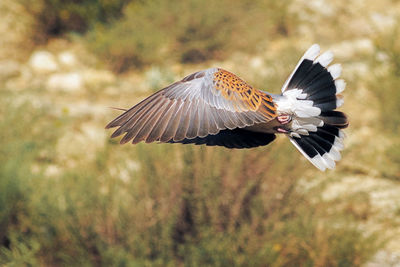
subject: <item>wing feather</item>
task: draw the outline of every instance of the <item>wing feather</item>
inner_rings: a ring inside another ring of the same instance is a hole
[[[144,124],[136,135],[133,140],[134,143],[136,143],[140,141],[145,141],[148,136],[149,135],[151,130],[153,129],[154,125],[152,122],[151,115],[149,117],[150,119],[143,120],[143,124]],[[173,103],[170,108],[171,110],[175,110],[178,106],[175,100]]]
[[[212,108],[211,110],[210,108],[210,112],[212,113],[218,128],[218,130],[226,129],[228,127],[225,127],[224,121],[223,117],[221,117],[223,114],[223,112],[219,112],[216,108]]]
[[[187,133],[189,126],[192,109],[191,105],[192,103],[188,101],[186,101],[182,109],[184,110],[180,119],[179,126],[177,130],[176,134],[173,139],[175,141],[179,141],[185,139],[187,135]]]
[[[194,101],[192,104],[192,109],[189,126],[186,136],[186,137],[190,139],[195,137],[198,136],[198,132],[200,125],[198,110],[198,101]]]
[[[122,144],[128,142],[132,139],[135,140],[136,138],[140,138],[141,137],[137,137],[142,128],[146,126],[148,121],[150,121],[155,117],[157,117],[157,112],[158,114],[159,110],[170,104],[173,104],[166,101],[160,101],[160,105],[156,104],[149,112],[143,115],[138,119],[137,119],[135,123],[132,127],[127,130],[127,134],[122,138],[121,142]]]
[[[163,113],[159,119],[158,122],[153,130],[156,129],[156,134],[157,132],[156,139],[156,140],[160,140],[160,139],[164,132],[174,111],[176,107],[176,100],[174,101],[169,102]],[[143,141],[143,137],[138,137],[133,140],[132,143],[135,144],[141,141]]]
[[[150,132],[147,138],[147,142],[153,142],[158,140],[160,136],[163,132],[162,124],[164,120],[165,116],[165,115],[172,104],[173,102],[166,99],[162,107],[161,106],[157,112],[157,115],[154,117],[158,118],[154,121],[154,126]]]
[[[175,109],[172,113],[173,115],[171,119],[170,119],[166,128],[160,139],[161,142],[166,142],[170,140],[175,136],[177,129],[179,125],[180,117],[181,116],[183,103],[180,100],[178,104],[177,102]]]
[[[123,123],[119,129],[113,133],[111,137],[116,137],[126,132],[134,126],[142,117],[144,115],[155,106],[151,105],[152,100],[148,103],[146,103],[141,107],[134,112],[133,113],[129,118],[127,118],[125,123]],[[154,104],[157,105],[157,103]]]
[[[253,132],[238,128],[232,130],[225,129],[221,131],[215,135],[209,135],[203,138],[197,137],[193,139],[185,139],[177,142],[172,140],[168,143],[176,143],[191,144],[213,146],[222,146],[230,148],[238,148],[236,149],[248,148],[267,145],[275,139],[275,134],[271,134],[263,133]]]
[[[150,96],[128,110],[109,123],[106,127],[106,129],[115,127],[120,126],[130,119],[134,114],[144,106],[149,103],[158,98],[159,93],[157,93],[155,94]]]
[[[125,143],[131,140],[135,143],[142,141],[151,142],[158,141],[167,142],[172,140],[176,142],[185,139],[201,138],[215,134],[224,129],[232,130],[238,128],[242,128],[263,122],[268,122],[276,117],[276,105],[272,102],[272,97],[265,92],[255,89],[235,75],[227,71],[215,68],[193,73],[150,96],[128,110],[109,123],[106,128],[120,127],[110,137],[115,137],[125,134],[120,143]]]
[[[199,125],[200,123],[199,129],[198,136],[203,137],[207,136],[210,132],[209,129],[209,120],[205,115],[205,107],[204,103],[199,103],[198,109],[199,119]]]
[[[205,108],[204,111],[204,119],[208,121],[209,131],[210,134],[214,134],[218,133],[219,129],[215,119],[213,113],[211,109]]]
[[[225,117],[223,119],[225,123],[225,127],[231,130],[235,128],[237,128],[237,127],[233,121],[232,120],[230,114],[230,112],[226,110],[222,110],[218,113],[223,116]]]
[[[152,120],[148,122],[146,128],[147,126],[149,130],[147,136],[145,140],[148,143],[153,142],[157,140],[157,136],[151,134],[155,132],[155,129],[160,119],[163,114],[164,110],[161,108],[164,106],[160,106],[157,111],[152,118]],[[167,104],[168,100],[166,99],[164,99],[160,101],[162,101],[163,105]]]

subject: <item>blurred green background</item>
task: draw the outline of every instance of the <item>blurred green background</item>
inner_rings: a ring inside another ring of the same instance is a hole
[[[187,0],[73,0],[1,0],[0,5],[0,211],[0,265],[5,266],[369,266],[400,266],[400,83],[400,2],[393,0],[338,1],[316,0],[249,0],[237,1]],[[336,54],[335,62],[342,64],[344,78],[347,82],[343,111],[349,115],[350,122],[343,157],[335,171],[319,172],[282,136],[269,146],[250,150],[229,150],[221,148],[157,144],[119,145],[117,140],[109,140],[111,132],[104,130],[105,124],[120,113],[109,106],[128,108],[149,94],[197,70],[218,66],[232,71],[256,87],[277,93],[303,53],[312,43],[319,43],[324,51],[330,49]]]

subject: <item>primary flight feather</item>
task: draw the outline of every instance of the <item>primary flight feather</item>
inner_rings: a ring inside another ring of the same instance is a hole
[[[256,89],[234,74],[220,68],[213,68],[193,73],[150,96],[123,113],[108,124],[106,128],[119,127],[111,136],[112,138],[125,134],[119,143],[123,144],[129,142],[135,144],[141,141],[190,144],[201,144],[231,148],[248,148],[267,145],[275,139],[275,134],[285,134],[295,146],[314,166],[323,171],[327,168],[333,169],[336,161],[340,160],[344,136],[342,129],[348,127],[348,120],[344,113],[334,110],[343,104],[343,98],[340,94],[345,88],[345,81],[339,78],[342,68],[337,64],[329,66],[334,57],[331,52],[320,53],[319,45],[315,44],[306,51],[293,72],[282,87],[282,93],[277,95]]]

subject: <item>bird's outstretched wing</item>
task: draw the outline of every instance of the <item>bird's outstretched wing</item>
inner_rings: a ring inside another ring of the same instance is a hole
[[[270,121],[276,117],[276,106],[271,96],[266,93],[252,87],[234,74],[219,68],[214,68],[197,72],[189,75],[180,81],[174,83],[150,96],[128,110],[109,123],[106,128],[120,127],[110,137],[115,137],[125,134],[120,143],[132,142],[136,143],[143,141],[150,143],[156,141],[167,142],[171,141],[176,142],[186,139],[202,138],[211,135],[215,135],[225,129],[243,128],[258,123]]]

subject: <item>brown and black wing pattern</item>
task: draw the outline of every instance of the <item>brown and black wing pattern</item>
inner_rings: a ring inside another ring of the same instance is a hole
[[[130,141],[134,144],[143,141],[148,143],[156,141],[165,142],[175,142],[198,137],[203,138],[209,135],[216,135],[220,130],[242,128],[263,122],[267,122],[276,117],[276,107],[269,95],[249,86],[232,73],[229,79],[241,82],[232,86],[223,76],[227,72],[220,69],[209,69],[194,73],[148,97],[119,116],[108,124],[106,128],[120,127],[110,136],[113,138],[125,134],[119,143],[123,144]],[[222,73],[222,77],[217,76]]]

